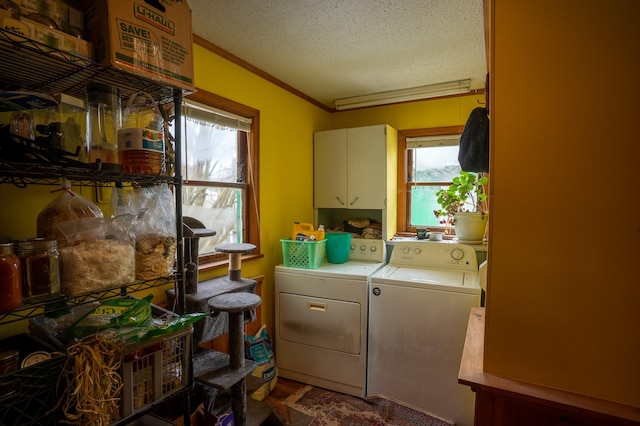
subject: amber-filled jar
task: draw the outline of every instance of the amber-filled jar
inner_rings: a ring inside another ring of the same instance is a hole
[[[0,354],[0,376],[10,373],[19,369],[19,351],[14,349],[7,350],[3,350]],[[3,390],[6,390],[3,385]],[[3,397],[5,395],[3,392]]]
[[[19,258],[13,251],[13,244],[9,243],[4,243],[0,245],[0,312],[10,311],[19,307],[22,302],[22,281],[21,264]]]
[[[58,294],[60,291],[60,259],[56,240],[33,239],[18,242],[18,253],[22,266],[22,291],[24,299],[37,298]]]

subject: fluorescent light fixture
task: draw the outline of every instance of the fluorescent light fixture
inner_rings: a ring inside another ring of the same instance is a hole
[[[406,148],[436,147],[449,146],[455,146],[459,145],[461,136],[462,135],[456,134],[452,135],[444,135],[428,136],[410,137],[406,138]]]
[[[450,95],[466,93],[470,91],[471,81],[470,79],[456,81],[436,84],[406,89],[377,93],[373,94],[335,100],[335,106],[336,110],[345,110],[373,106],[377,106],[395,103],[418,100]]]

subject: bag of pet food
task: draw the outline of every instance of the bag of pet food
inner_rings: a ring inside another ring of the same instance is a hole
[[[275,387],[277,383],[277,370],[272,345],[272,341],[266,330],[266,325],[263,325],[258,331],[255,336],[245,336],[245,358],[254,361],[259,364],[252,372],[253,376],[262,379],[265,383],[251,394],[252,399],[260,401],[264,400]]]

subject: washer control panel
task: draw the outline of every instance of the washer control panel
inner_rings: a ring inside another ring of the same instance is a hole
[[[421,242],[419,243],[407,241],[405,242],[399,242],[394,245],[390,257],[389,264],[399,266],[444,269],[471,270],[478,270],[477,258],[474,248],[468,245],[456,244],[445,244],[434,242]]]

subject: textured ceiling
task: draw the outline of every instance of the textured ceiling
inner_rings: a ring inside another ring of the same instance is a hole
[[[188,0],[192,15],[194,33],[276,78],[321,103],[333,108],[335,99],[471,78],[472,89],[484,88],[486,71],[482,0]]]

